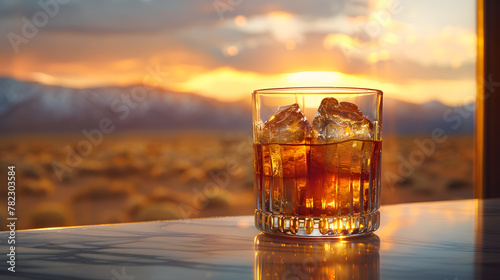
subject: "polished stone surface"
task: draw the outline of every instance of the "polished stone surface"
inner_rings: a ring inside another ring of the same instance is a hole
[[[450,279],[500,279],[500,200],[463,200],[456,201],[421,203],[381,206],[381,226],[375,235],[351,239],[318,239],[278,238],[260,234],[254,227],[252,216],[156,222],[20,231],[16,234],[16,273],[7,271],[6,258],[8,232],[0,232],[1,279],[189,279]]]

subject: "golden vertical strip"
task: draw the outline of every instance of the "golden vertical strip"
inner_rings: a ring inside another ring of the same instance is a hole
[[[266,212],[272,211],[270,210],[271,202],[270,204],[271,194],[272,174],[272,165],[271,158],[270,145],[265,144],[267,145],[262,145],[263,168],[264,174],[264,182],[262,196],[262,210]]]
[[[341,158],[339,155],[339,147],[337,143],[337,151],[335,154],[337,158],[337,177],[335,181],[335,200],[336,210],[337,215],[341,215],[341,212],[342,206],[340,202],[341,202],[339,195],[340,191],[340,185],[339,187],[340,182],[341,170]]]
[[[336,203],[337,205],[336,196],[336,191],[335,186],[337,179],[337,160],[335,159],[337,152],[338,144],[331,144],[326,147],[325,146],[324,159],[323,161],[324,163],[323,182],[325,190],[325,195],[327,207],[325,213],[327,216],[336,215]]]
[[[378,148],[377,149],[378,156],[377,165],[376,171],[377,171],[375,188],[377,190],[375,199],[376,203],[376,208],[377,210],[380,209],[381,193],[381,182],[380,182],[382,174],[381,175],[382,157],[382,147],[381,143],[379,143],[380,147]]]
[[[290,202],[287,201],[286,203],[290,203],[291,207],[287,207],[287,209],[291,208],[290,214],[292,215],[296,215],[297,213],[297,204],[298,206],[297,191],[299,187],[299,186],[298,182],[300,177],[299,177],[297,169],[299,162],[298,154],[303,151],[302,150],[301,148],[297,150],[294,150],[293,157],[294,166],[293,167],[294,178],[292,187],[288,189],[286,189],[287,193],[287,198],[289,198]]]
[[[365,143],[363,140],[361,143],[361,153],[360,151],[361,157],[360,175],[359,178],[359,213],[362,214],[364,213],[364,175],[366,159],[365,158]]]
[[[254,188],[256,209],[261,210],[260,201],[262,190],[263,185],[262,158],[262,149],[260,145],[253,144],[254,150],[253,148],[254,156]]]
[[[284,177],[285,177],[284,171],[285,167],[285,159],[283,158],[288,151],[289,147],[281,146],[280,144],[280,157],[282,165],[281,167],[282,171],[282,175],[279,180],[280,182],[278,193],[279,197],[278,196],[279,202],[279,211],[278,213],[282,214],[285,212],[286,194],[286,188],[285,181]]]
[[[296,182],[295,194],[294,197],[295,199],[293,203],[294,203],[294,210],[293,214],[296,215],[300,213],[299,205],[304,203],[303,202],[304,198],[304,193],[306,189],[308,186],[308,182],[307,178],[308,170],[307,160],[308,154],[307,156],[308,151],[306,146],[304,146],[301,150],[299,156],[303,156],[304,160],[304,162],[300,167],[304,168],[300,170],[300,172],[296,170],[296,174],[300,174],[300,176],[304,178],[299,182]]]
[[[270,151],[272,171],[272,183],[270,187],[270,197],[271,195],[270,204],[270,211],[274,213],[277,210],[279,214],[282,210],[282,207],[280,201],[281,199],[280,194],[281,190],[280,188],[283,182],[283,168],[281,159],[282,155],[281,148],[279,144],[269,144]]]
[[[351,151],[351,155],[349,167],[348,186],[349,184],[349,215],[354,215],[354,199],[353,180],[356,175],[356,173],[353,169],[355,163],[353,161],[354,154],[355,152],[354,147],[356,143],[356,141],[352,141],[350,147],[349,147]]]
[[[322,147],[324,148],[320,150],[322,161],[321,159],[322,166],[321,175],[321,179],[319,180],[321,183],[320,185],[322,189],[321,194],[321,207],[320,214],[322,215],[326,215],[327,213],[327,204],[329,201],[327,180],[326,173],[327,175],[326,166],[326,156],[328,151],[328,147]]]
[[[370,213],[373,211],[374,207],[373,203],[372,202],[373,177],[374,175],[372,171],[374,170],[370,166],[369,170],[368,191],[368,212]],[[371,164],[376,164],[372,162]]]
[[[259,253],[259,251],[255,250],[254,257],[254,279],[260,280],[261,278],[261,268],[263,267],[261,262],[262,262],[264,258],[263,257],[259,257],[259,254],[264,254],[261,252]],[[257,237],[254,238],[254,243],[256,243]]]
[[[477,47],[476,76],[477,80],[476,105],[476,119],[474,135],[474,142],[473,146],[474,152],[473,164],[474,170],[473,176],[474,184],[474,198],[482,198],[485,196],[484,185],[484,105],[484,87],[483,87],[485,71],[484,58],[484,0],[477,0]],[[475,242],[476,246],[480,246],[483,245],[483,200],[476,200],[476,219]],[[475,270],[475,278],[481,278],[483,272],[480,265],[476,265]],[[483,263],[483,254],[476,252],[474,257],[475,259],[475,263]]]
[[[484,135],[485,131],[484,124],[485,121],[484,116],[484,102],[485,98],[484,85],[485,81],[484,42],[484,0],[478,0],[477,5],[477,72],[476,76],[477,80],[476,107],[476,118],[474,144],[474,157],[473,161],[474,171],[473,175],[474,183],[474,194],[475,198],[483,198],[485,194],[484,191]]]

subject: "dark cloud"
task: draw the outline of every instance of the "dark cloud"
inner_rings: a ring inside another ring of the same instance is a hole
[[[119,1],[85,0],[75,0],[65,4],[59,5],[59,12],[50,19],[45,29],[70,32],[88,32],[94,34],[105,33],[164,32],[175,31],[179,29],[202,25],[217,25],[225,18],[231,18],[240,14],[250,17],[256,15],[276,11],[283,11],[298,15],[317,17],[329,17],[342,11],[346,3],[360,1],[358,0],[319,0],[312,2],[300,0],[277,1],[253,0],[255,1],[199,0],[177,1],[139,1],[135,0]],[[36,12],[43,10],[37,1],[5,1],[0,3],[0,16],[19,18],[24,17],[31,19]],[[45,3],[49,1],[55,4],[56,0],[41,0]]]

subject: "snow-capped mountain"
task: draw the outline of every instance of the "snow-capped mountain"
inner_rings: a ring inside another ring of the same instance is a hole
[[[251,105],[250,98],[234,103],[226,103],[194,94],[174,92],[162,89],[140,86],[87,88],[88,89],[77,89],[46,85],[33,82],[23,82],[8,78],[0,78],[0,133],[59,132],[76,132],[86,129],[98,128],[102,119],[108,119],[115,125],[117,130],[178,129],[234,129],[251,131]],[[430,134],[434,129],[439,128],[450,134],[473,133],[473,120],[472,106],[450,107],[434,100],[424,104],[416,104],[384,97],[384,112],[383,116],[384,134]]]
[[[135,129],[244,129],[250,130],[251,122],[249,117],[251,113],[250,108],[242,103],[225,103],[193,94],[172,92],[161,89],[141,86],[90,88],[86,89],[75,89],[29,82],[22,82],[8,78],[0,78],[0,132],[39,132],[62,131],[76,131],[98,127],[101,120],[107,117],[115,124],[118,130]]]

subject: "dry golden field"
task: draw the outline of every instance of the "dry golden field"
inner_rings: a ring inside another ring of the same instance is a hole
[[[252,143],[249,133],[225,132],[146,133],[142,132],[106,135],[101,141],[89,142],[84,135],[39,135],[3,136],[0,142],[0,170],[5,170],[0,178],[6,178],[8,165],[16,165],[16,212],[18,229],[156,220],[233,215],[251,215],[254,209],[252,155]],[[382,204],[388,204],[421,201],[472,198],[472,136],[450,136],[442,143],[430,143],[425,136],[419,137],[385,137],[383,141],[382,184]],[[6,201],[7,186],[0,190],[2,201]],[[6,217],[6,207],[1,207],[0,215]],[[425,145],[418,145],[415,141],[424,141]]]

